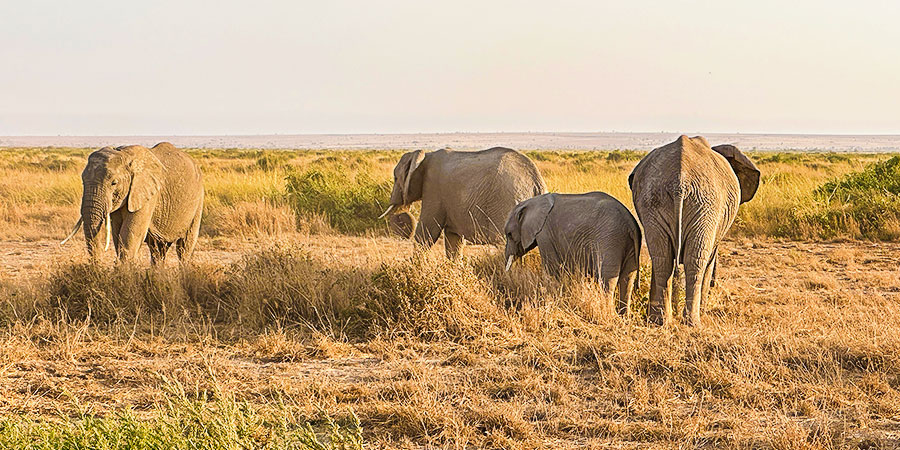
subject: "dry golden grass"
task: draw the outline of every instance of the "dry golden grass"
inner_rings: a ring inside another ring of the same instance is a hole
[[[727,242],[722,252],[721,282],[705,310],[702,329],[645,327],[638,317],[625,321],[602,310],[596,286],[582,279],[559,283],[540,272],[538,258],[531,256],[506,274],[500,256],[488,248],[470,246],[462,263],[444,261],[439,248],[416,258],[407,243],[384,238],[290,235],[274,247],[248,252],[233,264],[206,263],[155,270],[60,262],[48,277],[3,284],[5,334],[0,340],[0,410],[6,414],[55,415],[57,410],[73,411],[75,399],[101,416],[126,408],[147,411],[165,398],[165,385],[174,379],[194,397],[219,390],[260,406],[279,398],[299,417],[314,420],[320,408],[342,421],[351,409],[360,418],[366,440],[376,447],[403,448],[422,446],[520,448],[640,447],[642,443],[665,447],[748,448],[843,448],[860,444],[897,445],[900,410],[900,336],[894,326],[900,318],[897,244],[822,244],[740,240]],[[646,300],[646,282],[639,295]]]
[[[900,244],[855,241],[828,243],[771,239],[784,211],[794,209],[824,180],[858,169],[875,157],[832,158],[825,154],[788,160],[753,154],[766,174],[758,198],[742,207],[740,221],[720,252],[719,282],[704,310],[702,329],[646,327],[642,320],[650,270],[645,264],[632,318],[625,321],[602,308],[597,287],[585,279],[554,280],[540,271],[539,255],[530,254],[508,274],[496,248],[468,246],[460,263],[446,262],[439,247],[415,256],[411,243],[386,237],[383,229],[349,236],[334,232],[327,217],[311,213],[299,219],[283,197],[285,165],[301,168],[317,158],[344,158],[352,164],[356,155],[302,152],[279,155],[198,151],[208,182],[208,220],[195,264],[150,269],[144,261],[133,267],[89,264],[80,245],[60,248],[45,241],[63,236],[74,217],[79,194],[78,174],[85,151],[61,151],[58,173],[41,152],[15,157],[3,154],[1,171],[28,182],[0,184],[9,211],[0,216],[0,263],[18,270],[0,280],[0,416],[60,420],[60,411],[74,421],[84,413],[108,418],[130,408],[139,417],[151,417],[172,384],[184,386],[187,398],[199,400],[233,396],[259,409],[277,406],[290,423],[321,422],[320,410],[344,424],[356,413],[370,448],[759,448],[788,449],[889,448],[900,446],[900,271]],[[639,155],[624,152],[583,154],[569,152],[532,155],[555,191],[605,190],[630,205],[625,177]],[[387,179],[397,153],[375,152],[362,165]],[[61,201],[50,192],[69,192]]]

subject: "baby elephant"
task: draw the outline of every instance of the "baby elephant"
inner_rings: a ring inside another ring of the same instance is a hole
[[[580,273],[588,275],[600,282],[611,307],[615,285],[619,286],[619,299],[616,309],[619,314],[625,315],[629,310],[633,287],[638,283],[640,265],[641,231],[634,217],[623,204],[606,193],[591,192],[583,194],[545,194],[521,202],[513,210],[505,226],[506,240],[505,255],[507,259],[506,270],[510,268],[513,261],[537,246],[540,252],[544,268],[551,274],[557,277],[563,272]]]

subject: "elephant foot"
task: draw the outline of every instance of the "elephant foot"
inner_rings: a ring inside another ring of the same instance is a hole
[[[700,319],[699,314],[695,316],[692,314],[685,314],[684,317],[684,321],[685,325],[692,327],[696,327],[695,328],[700,326]]]

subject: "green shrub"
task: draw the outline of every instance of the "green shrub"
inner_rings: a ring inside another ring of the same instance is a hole
[[[285,167],[291,156],[290,154],[284,151],[276,152],[266,150],[266,151],[257,152],[256,165],[260,170],[269,171],[279,169]]]
[[[795,209],[793,221],[780,230],[783,235],[789,237],[811,237],[796,235],[805,232],[823,238],[845,237],[870,239],[893,240],[900,238],[900,156],[895,156],[887,160],[867,165],[864,169],[827,182],[815,189],[812,196],[812,205]]]
[[[365,159],[342,156],[325,157],[313,163],[309,169],[303,172],[292,172],[287,175],[285,188],[289,203],[299,218],[314,214],[318,214],[327,217],[331,226],[340,232],[351,233],[360,233],[385,226],[378,218],[387,206],[393,181],[385,178],[375,178],[374,171]]]
[[[873,193],[886,193],[896,195],[900,194],[900,156],[895,156],[887,160],[870,164],[862,171],[851,173],[836,180],[829,181],[818,188],[814,192],[819,198],[836,197],[856,202],[870,198]]]
[[[638,161],[644,157],[646,153],[634,150],[614,150],[607,153],[606,157],[606,161],[614,163],[619,162]]]

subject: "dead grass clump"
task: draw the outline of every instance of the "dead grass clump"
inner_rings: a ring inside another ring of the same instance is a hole
[[[367,307],[382,332],[415,336],[427,340],[471,341],[477,339],[506,334],[515,329],[500,305],[496,303],[488,288],[467,263],[456,263],[424,254],[420,254],[399,263],[383,265],[372,277],[372,297]]]
[[[90,321],[106,324],[125,322],[133,323],[149,317],[158,318],[164,323],[181,320],[185,313],[193,313],[199,306],[185,288],[179,269],[155,268],[140,268],[125,264],[105,266],[87,262],[60,266],[49,278],[49,295],[51,303],[61,315],[71,321]],[[203,283],[214,282],[215,278],[195,275],[190,276],[192,283]],[[207,292],[216,290],[203,288]]]
[[[358,335],[365,324],[362,319],[367,315],[360,307],[365,304],[369,283],[365,273],[327,265],[311,256],[300,247],[276,246],[247,255],[228,270],[222,296],[228,311],[229,322],[259,330],[271,325],[290,328],[299,325],[334,336]]]

